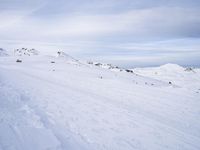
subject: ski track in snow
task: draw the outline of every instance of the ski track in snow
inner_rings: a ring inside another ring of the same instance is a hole
[[[148,70],[148,74],[144,74],[145,70],[136,70],[140,75],[131,74],[120,72],[112,72],[106,69],[78,64],[71,64],[63,59],[57,59],[50,57],[39,57],[23,58],[23,63],[15,63],[15,57],[0,59],[0,150],[56,150],[79,149],[93,150],[97,149],[116,150],[132,149],[141,150],[200,150],[200,120],[198,119],[200,115],[200,95],[196,92],[198,85],[200,89],[200,80],[194,78],[196,82],[194,86],[190,83],[189,88],[180,81],[175,85],[168,85],[168,79],[177,79],[176,74],[170,78],[161,78],[153,76],[151,72],[152,69]],[[50,63],[51,59],[55,61],[55,65]]]

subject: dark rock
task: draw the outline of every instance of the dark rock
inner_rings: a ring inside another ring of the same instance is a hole
[[[31,49],[26,48],[22,48],[20,49],[15,49],[14,51],[14,55],[19,56],[25,55],[26,56],[38,55],[40,53],[38,51],[33,48]]]
[[[16,62],[21,63],[22,61],[23,60],[17,59]]]
[[[185,69],[185,71],[190,72],[196,73],[195,72],[192,67],[189,67]]]
[[[99,63],[96,63],[95,66],[101,66],[103,64]]]
[[[89,64],[93,64],[93,62],[89,61],[90,62],[86,62]]]
[[[125,71],[130,73],[134,73],[132,72],[134,71],[127,69]]]

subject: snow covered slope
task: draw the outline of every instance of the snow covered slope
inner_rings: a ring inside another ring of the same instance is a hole
[[[79,63],[77,64],[65,59],[59,57],[41,56],[33,57],[21,57],[21,62],[15,62],[20,57],[0,57],[0,150],[95,150],[157,150],[200,150],[200,94],[196,92],[200,91],[199,70],[194,74],[185,71],[181,67],[177,67],[172,75],[168,71],[167,66],[154,69],[138,69],[137,71],[140,75],[134,73],[120,72],[115,72],[108,69]],[[182,78],[190,80],[186,82],[182,82]],[[172,84],[167,83],[172,80]],[[184,85],[190,83],[189,85]]]
[[[174,64],[167,64],[159,67],[149,68],[137,68],[133,70],[136,73],[144,76],[149,77],[166,82],[170,82],[173,84],[178,86],[182,88],[185,88],[191,91],[196,92],[200,92],[199,90],[200,88],[200,69],[198,68],[184,68],[178,65]]]

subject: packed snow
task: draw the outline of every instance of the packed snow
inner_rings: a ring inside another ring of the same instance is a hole
[[[58,53],[54,56],[35,55],[36,52],[25,50],[18,55],[6,57],[0,57],[0,150],[103,150],[200,150],[200,70],[193,68],[188,69],[174,64],[168,64],[160,67],[150,68],[137,68],[132,70],[124,69],[115,66],[88,62],[79,61],[62,52]],[[33,52],[33,56],[29,54]]]

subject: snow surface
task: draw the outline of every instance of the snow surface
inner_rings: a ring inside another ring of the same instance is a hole
[[[0,49],[0,57],[7,56],[8,56],[8,54],[6,50],[1,48]]]
[[[142,68],[134,69],[134,73],[118,72],[92,65],[78,62],[76,63],[68,57],[39,56],[12,56],[8,57],[0,57],[0,150],[86,150],[172,150],[200,150],[200,70],[196,69],[192,72],[185,71],[184,68],[177,65],[170,64],[156,68]],[[17,58],[23,62],[16,62]]]

